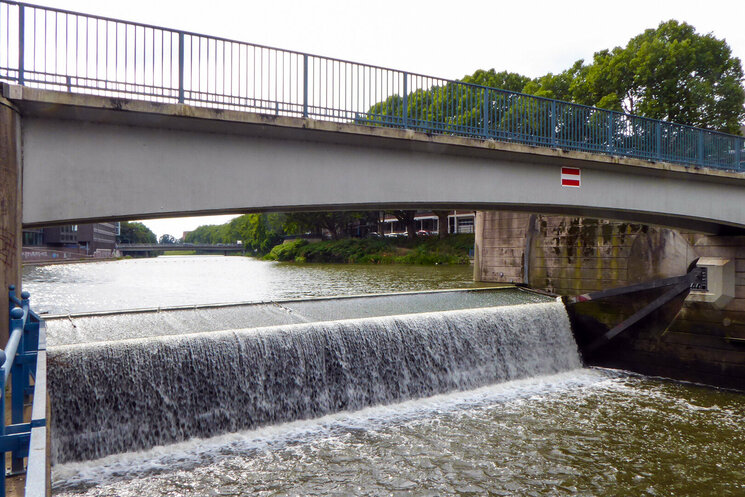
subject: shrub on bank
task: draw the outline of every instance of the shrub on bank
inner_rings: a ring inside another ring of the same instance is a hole
[[[397,239],[346,239],[311,243],[305,240],[297,240],[274,247],[265,257],[266,260],[283,261],[341,263],[398,264],[466,264],[470,263],[469,252],[473,246],[474,238],[471,233],[451,236],[441,240],[437,238],[419,238],[415,240]]]

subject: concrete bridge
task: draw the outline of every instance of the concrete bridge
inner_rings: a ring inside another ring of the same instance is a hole
[[[181,250],[191,250],[200,252],[217,253],[226,253],[245,252],[245,246],[241,244],[202,244],[180,243],[173,244],[117,244],[116,249],[123,253],[136,253]]]
[[[299,118],[86,95],[7,85],[3,89],[11,134],[7,147],[22,156],[23,226],[30,226],[236,212],[437,207],[537,212],[619,219],[679,227],[712,233],[737,232],[745,229],[745,211],[740,207],[745,190],[745,174],[714,168],[699,168],[671,163],[449,135],[434,135],[410,130],[337,123]],[[580,171],[582,184],[577,188],[562,186],[562,167]]]

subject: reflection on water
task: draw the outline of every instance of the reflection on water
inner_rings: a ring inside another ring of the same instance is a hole
[[[472,266],[348,265],[334,264],[301,264],[268,262],[246,257],[200,256],[171,256],[148,259],[134,259],[108,262],[25,267],[23,271],[24,290],[31,291],[34,308],[56,314],[118,309],[248,301],[263,301],[316,296],[325,296],[473,287]]]

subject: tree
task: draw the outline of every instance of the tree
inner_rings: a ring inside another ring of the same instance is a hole
[[[407,230],[407,238],[411,240],[415,239],[416,235],[416,224],[415,217],[417,210],[393,210],[387,212],[396,217],[398,221],[405,225]]]
[[[157,243],[157,237],[152,231],[143,224],[139,222],[125,222],[120,223],[120,234],[117,238],[119,243],[148,244],[152,244]]]
[[[450,212],[449,210],[433,210],[433,212],[438,218],[438,238],[446,238],[448,235],[448,220]]]
[[[740,134],[740,124],[745,117],[745,90],[743,86],[743,71],[740,58],[734,57],[726,41],[717,39],[711,34],[701,35],[689,24],[670,20],[631,39],[626,46],[595,53],[592,63],[586,66],[576,63],[570,75],[575,79],[570,84],[569,97],[574,102],[620,111],[631,114],[730,133]]]
[[[338,239],[349,232],[350,226],[362,222],[369,225],[371,213],[362,211],[334,211],[330,212],[296,212],[286,214],[286,219],[284,227],[286,232],[299,234],[306,232],[310,232],[320,236],[323,230],[326,230],[334,239]],[[373,217],[377,215],[372,212]]]
[[[175,244],[176,240],[172,235],[168,234],[163,234],[160,238],[158,242],[160,244]]]
[[[489,70],[484,70],[480,69],[476,71],[471,75],[464,76],[461,80],[463,82],[493,88],[497,88],[513,92],[522,92],[525,87],[531,80],[529,77],[506,71],[496,72],[493,68]]]
[[[366,114],[359,116],[357,121],[366,125],[403,126],[405,115],[407,127],[463,134],[480,134],[484,128],[497,135],[502,131],[531,135],[550,126],[550,106],[514,93],[523,93],[688,125],[737,134],[745,118],[745,94],[741,61],[732,52],[725,40],[718,40],[712,34],[700,35],[691,25],[670,20],[631,39],[626,46],[598,51],[588,65],[581,59],[559,74],[548,74],[532,80],[520,74],[481,69],[459,80],[465,84],[447,83],[425,89],[417,89],[406,96],[406,110],[403,95],[393,95],[373,105]],[[571,136],[591,136],[608,121],[592,122],[602,117],[567,106],[560,106],[558,121],[559,132]],[[483,86],[507,91],[484,90]]]
[[[259,253],[267,253],[276,245],[282,242],[284,232],[283,228],[284,220],[284,214],[245,214],[221,225],[202,225],[186,235],[184,242],[191,243],[216,244],[221,243],[235,243],[240,239],[246,248]]]

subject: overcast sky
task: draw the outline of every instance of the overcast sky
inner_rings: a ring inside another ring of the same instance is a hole
[[[267,0],[263,1],[215,0],[194,1],[182,0],[31,0],[33,3],[168,27],[272,46],[453,79],[469,74],[480,68],[513,71],[532,77],[560,72],[579,59],[589,60],[596,51],[625,44],[632,37],[671,18],[690,23],[701,33],[711,33],[729,43],[735,56],[745,60],[745,0],[636,0],[614,1],[590,0],[476,1],[462,0],[457,2],[389,0],[366,1],[340,0]],[[209,218],[187,218],[144,221],[157,234],[169,233],[177,237],[201,224],[220,224],[232,216],[214,216]]]

